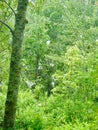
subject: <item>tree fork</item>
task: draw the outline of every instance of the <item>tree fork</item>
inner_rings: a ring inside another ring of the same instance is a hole
[[[15,122],[15,118],[17,105],[18,93],[18,89],[20,81],[21,62],[22,51],[22,47],[23,37],[26,21],[26,11],[28,3],[28,0],[18,0],[17,13],[15,16],[15,28],[13,32],[12,43],[12,50],[10,66],[9,80],[7,94],[5,106],[5,110],[3,126],[3,130],[7,130],[9,129],[13,130],[14,128]]]

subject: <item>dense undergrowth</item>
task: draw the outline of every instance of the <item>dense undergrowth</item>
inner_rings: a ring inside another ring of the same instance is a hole
[[[69,98],[70,99],[65,99],[67,98],[63,95],[56,95],[58,96],[51,95],[49,98],[45,97],[40,97],[40,99],[39,100],[34,97],[34,95],[31,90],[20,90],[19,95],[18,105],[17,110],[16,120],[16,124],[15,126],[16,130],[97,130],[98,128],[98,103],[91,100],[89,101],[84,101],[86,102],[76,99],[75,101]],[[0,100],[2,101],[0,105],[0,122],[4,121],[3,120],[4,103],[5,97],[5,93],[3,92],[4,93],[0,93]]]

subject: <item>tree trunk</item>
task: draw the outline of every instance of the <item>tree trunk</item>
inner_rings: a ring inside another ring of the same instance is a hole
[[[7,130],[9,129],[13,130],[14,129],[15,119],[17,103],[18,93],[18,89],[20,81],[21,62],[22,51],[22,47],[23,37],[26,21],[26,9],[28,4],[28,0],[18,0],[17,14],[15,16],[15,28],[13,33],[12,50],[10,66],[9,81],[7,95],[5,106],[5,112],[4,119],[3,130]]]

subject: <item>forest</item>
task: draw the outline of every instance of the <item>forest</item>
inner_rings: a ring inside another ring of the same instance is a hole
[[[0,0],[0,130],[98,130],[98,0]]]

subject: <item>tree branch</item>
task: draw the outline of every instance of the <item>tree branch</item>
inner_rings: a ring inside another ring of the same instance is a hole
[[[0,22],[8,28],[12,34],[13,36],[13,31],[11,27],[7,24],[1,20],[0,21]]]
[[[6,5],[11,9],[14,14],[15,16],[16,14],[14,10],[9,4],[6,0],[2,0],[3,3],[4,1]]]

